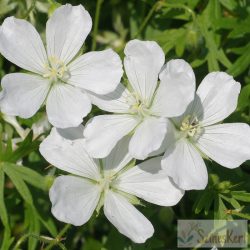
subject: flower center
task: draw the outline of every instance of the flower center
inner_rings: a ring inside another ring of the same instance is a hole
[[[102,192],[104,192],[108,190],[108,188],[109,190],[112,182],[112,178],[113,180],[112,176],[105,176],[99,181],[99,185]]]
[[[189,138],[193,138],[198,134],[199,134],[201,130],[201,126],[197,118],[198,117],[196,117],[189,115],[183,119],[183,120],[180,127],[180,131],[184,132],[185,136]]]
[[[49,62],[45,67],[46,72],[44,73],[43,77],[48,78],[53,82],[57,82],[59,80],[63,81],[63,82],[68,80],[70,76],[70,73],[63,61],[62,61],[55,57],[49,57]]]
[[[104,202],[106,194],[111,187],[112,182],[115,177],[113,176],[115,175],[104,175],[98,182],[98,183],[100,190],[100,194],[101,192],[100,198],[97,205],[96,210],[96,211],[98,215],[101,208],[104,204]]]
[[[139,96],[134,93],[133,93],[131,97],[130,95],[127,99],[128,104],[130,105],[130,109],[129,109],[131,114],[136,114],[140,117],[142,118],[149,115],[150,113],[150,111],[148,105],[142,100],[141,100]]]

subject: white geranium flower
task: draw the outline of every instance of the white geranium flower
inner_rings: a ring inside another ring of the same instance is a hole
[[[34,115],[45,102],[48,118],[51,124],[61,128],[78,126],[82,122],[82,118],[86,116],[91,110],[91,103],[88,96],[84,90],[88,90],[98,94],[106,94],[114,90],[119,82],[122,75],[122,65],[119,56],[114,52],[111,49],[99,52],[89,52],[75,59],[75,57],[83,44],[92,26],[92,21],[88,12],[84,9],[82,5],[74,6],[68,4],[58,8],[46,24],[46,37],[47,53],[39,35],[35,29],[29,22],[13,17],[7,17],[0,28],[0,53],[11,62],[33,74],[20,73],[8,74],[2,79],[3,97],[1,106],[2,112],[10,115],[19,116],[23,118],[28,118]]]
[[[225,73],[221,72],[214,72],[207,75],[203,80],[198,88],[196,96],[194,100],[189,106],[183,115],[172,120],[173,122],[172,129],[169,129],[169,133],[165,142],[166,150],[162,162],[162,166],[166,171],[169,176],[171,176],[176,184],[183,189],[187,190],[194,189],[203,189],[207,186],[208,176],[206,167],[202,157],[211,159],[223,166],[229,168],[235,168],[250,158],[250,129],[249,125],[242,123],[235,123],[217,124],[227,117],[236,109],[237,105],[238,96],[240,92],[240,83],[236,82],[232,77]]]
[[[115,91],[107,95],[103,96],[92,94],[92,102],[101,109],[115,113],[110,115],[101,115],[93,118],[87,125],[84,133],[89,153],[96,158],[102,158],[107,156],[121,138],[128,134],[133,134],[129,145],[129,151],[132,156],[137,159],[144,159],[152,152],[159,148],[165,135],[167,127],[167,117],[177,116],[183,113],[189,103],[193,100],[195,89],[195,76],[189,64],[182,60],[172,60],[163,66],[165,58],[164,53],[157,43],[148,41],[131,40],[125,47],[125,55],[124,64],[129,83],[128,89],[120,84]],[[160,82],[158,85],[158,78],[160,78]]]
[[[49,194],[52,205],[52,213],[58,220],[78,226],[82,225],[90,219],[95,210],[99,211],[102,206],[104,206],[104,214],[113,225],[117,228],[119,232],[125,235],[135,242],[142,243],[148,238],[153,235],[154,230],[152,225],[132,204],[138,204],[137,196],[149,202],[163,206],[171,206],[176,204],[180,200],[184,193],[183,191],[173,185],[167,175],[160,170],[160,157],[153,158],[145,162],[133,167],[130,163],[132,158],[128,153],[128,136],[120,141],[108,157],[102,160],[97,160],[90,157],[86,151],[84,139],[80,138],[82,135],[81,127],[78,128],[62,130],[53,128],[51,133],[42,143],[40,147],[40,151],[47,161],[62,170],[73,174],[62,176],[56,178],[50,190]]]

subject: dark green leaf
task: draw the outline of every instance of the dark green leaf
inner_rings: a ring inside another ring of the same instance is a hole
[[[35,171],[29,168],[23,166],[19,166],[14,164],[9,164],[13,169],[17,173],[20,175],[23,180],[37,188],[44,190],[46,189],[46,186],[45,177],[44,177]]]
[[[15,168],[16,166],[15,164],[13,168],[13,164],[7,163],[3,163],[3,167],[4,171],[9,177],[15,186],[17,190],[22,197],[27,203],[32,204],[33,202],[32,196],[27,186],[23,180],[21,175],[17,172],[16,172]]]
[[[0,241],[1,245],[1,250],[9,250],[10,248],[10,247],[14,241],[14,237],[11,237],[11,232],[9,228],[5,228],[4,233],[3,241],[1,243]]]
[[[0,166],[0,217],[4,226],[6,227],[4,228],[9,228],[8,216],[7,213],[4,198],[4,190],[5,178],[3,169],[1,165]]]
[[[232,65],[228,70],[228,73],[234,76],[235,77],[239,75],[243,72],[250,67],[250,42],[246,47],[244,52]]]

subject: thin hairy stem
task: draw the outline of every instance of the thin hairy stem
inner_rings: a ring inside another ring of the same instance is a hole
[[[59,246],[62,250],[66,250],[65,246],[59,241],[61,241],[63,236],[67,231],[70,227],[71,226],[70,224],[66,224],[64,227],[59,233],[56,237],[56,238],[52,240],[49,244],[44,250],[49,250],[53,248],[55,246]]]

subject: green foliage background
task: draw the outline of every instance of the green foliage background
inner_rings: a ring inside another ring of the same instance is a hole
[[[106,219],[101,213],[98,218],[93,218],[86,225],[79,227],[71,227],[55,220],[50,212],[50,204],[48,196],[48,190],[53,181],[54,177],[62,173],[44,161],[38,151],[40,138],[33,139],[32,131],[27,135],[25,139],[14,145],[13,143],[18,136],[16,131],[1,115],[0,134],[1,139],[0,152],[0,250],[17,249],[48,249],[93,250],[104,249],[113,250],[172,249],[176,249],[177,219],[220,219],[241,218],[250,219],[250,161],[244,163],[240,168],[232,170],[225,169],[213,162],[206,161],[209,173],[209,184],[204,191],[187,191],[181,202],[173,208],[163,208],[148,204],[139,208],[150,220],[155,228],[155,235],[143,245],[135,244],[120,234]],[[144,40],[153,40],[159,43],[166,55],[166,60],[177,58],[183,58],[193,66],[198,84],[207,73],[213,71],[226,71],[242,84],[242,89],[237,110],[226,122],[243,122],[250,123],[250,14],[250,2],[246,0],[99,0],[75,0],[71,1],[37,0],[0,0],[0,22],[2,23],[5,17],[13,15],[19,18],[24,18],[33,23],[44,39],[46,20],[60,4],[70,3],[74,5],[81,4],[89,11],[93,19],[94,24],[91,35],[87,39],[82,51],[100,50],[111,47],[123,57],[123,50],[127,41],[136,38]],[[0,78],[9,73],[21,70],[0,56]],[[44,112],[42,109],[38,114],[28,120],[17,119],[23,128],[29,128],[40,119]],[[92,116],[103,112],[95,108],[86,120]],[[17,165],[21,160],[23,166]]]

